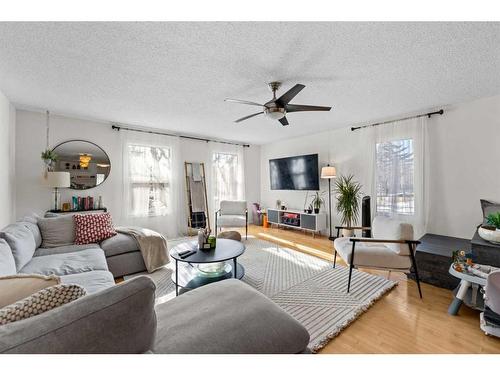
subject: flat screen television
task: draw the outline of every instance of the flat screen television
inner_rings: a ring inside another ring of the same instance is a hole
[[[269,163],[271,190],[319,190],[319,177],[318,154],[311,154],[309,155],[305,155],[276,159],[271,159]]]

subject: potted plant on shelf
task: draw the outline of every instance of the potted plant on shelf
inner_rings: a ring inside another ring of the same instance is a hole
[[[324,199],[322,197],[324,194],[324,192],[316,192],[311,203],[314,209],[314,213],[317,214],[320,212],[321,207],[324,203]]]
[[[47,149],[41,153],[41,158],[45,164],[46,166],[48,171],[52,171],[54,167],[54,163],[55,163],[58,157],[56,153],[52,150],[51,149]]]
[[[350,175],[348,176],[341,176],[336,179],[335,184],[335,191],[337,203],[336,207],[341,215],[341,225],[348,227],[351,227],[356,225],[359,213],[359,202],[361,198],[361,189],[362,187],[360,183],[353,180],[355,176]],[[349,237],[353,236],[354,230],[352,229],[343,229],[342,232],[344,237]]]
[[[492,226],[495,227],[496,231],[500,231],[500,212],[495,212],[497,213],[493,213],[487,216],[487,223]]]
[[[479,236],[485,240],[495,244],[500,244],[500,212],[490,214],[486,217],[487,225],[482,225],[478,228],[478,232]]]

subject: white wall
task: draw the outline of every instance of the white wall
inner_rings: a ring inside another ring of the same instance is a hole
[[[15,217],[15,173],[14,169],[15,151],[15,110],[13,106],[5,96],[0,91],[0,228],[12,222]]]
[[[45,113],[17,110],[16,154],[17,188],[16,205],[18,217],[33,212],[42,213],[49,209],[51,200],[51,190],[42,184],[43,164],[40,158],[41,151],[45,149]],[[104,204],[116,220],[121,213],[121,206],[125,203],[121,201],[122,183],[122,167],[120,137],[116,131],[112,130],[109,124],[59,116],[51,115],[50,126],[50,143],[51,147],[61,142],[73,139],[87,140],[95,143],[105,150],[111,161],[111,173],[105,182],[101,185],[92,189],[81,191],[62,189],[61,196],[63,202],[69,200],[72,195],[91,196],[97,197],[101,194]],[[254,201],[260,201],[260,189],[259,180],[256,176],[260,177],[260,146],[252,146],[245,149],[246,191],[247,199],[250,203]],[[193,161],[204,162],[207,168],[210,164],[211,159],[208,143],[203,142],[181,139],[181,153],[184,161]]]
[[[429,121],[429,188],[427,192],[429,199],[429,216],[427,232],[458,237],[470,238],[482,217],[479,200],[483,198],[500,201],[500,95],[457,105],[446,107],[444,116],[433,116]],[[269,185],[269,159],[311,153],[319,153],[321,167],[331,161],[337,168],[337,174],[354,174],[363,185],[367,185],[370,173],[362,156],[363,140],[361,132],[353,132],[348,128],[330,131],[264,145],[261,148],[261,197],[264,207],[274,207],[277,199],[284,200],[289,208],[303,209],[305,192],[293,191],[271,191]],[[333,225],[338,225],[339,219],[333,207]],[[327,190],[326,181],[322,180],[320,190]]]

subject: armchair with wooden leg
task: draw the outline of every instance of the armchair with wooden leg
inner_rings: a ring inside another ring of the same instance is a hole
[[[373,238],[353,237],[339,237],[334,240],[334,266],[335,268],[337,253],[349,266],[349,274],[347,291],[349,294],[351,283],[352,269],[356,267],[377,269],[390,271],[409,272],[413,267],[420,297],[422,298],[420,283],[415,256],[416,246],[421,242],[413,240],[413,228],[411,224],[405,223],[382,216],[378,216],[374,218],[371,228],[359,227],[356,229],[371,229]],[[353,228],[343,228],[346,229],[355,229]]]

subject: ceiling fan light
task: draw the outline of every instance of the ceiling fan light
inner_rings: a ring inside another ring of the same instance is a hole
[[[272,108],[267,108],[265,111],[266,117],[272,120],[278,120],[284,117],[286,113],[285,112],[284,108],[276,107]]]

